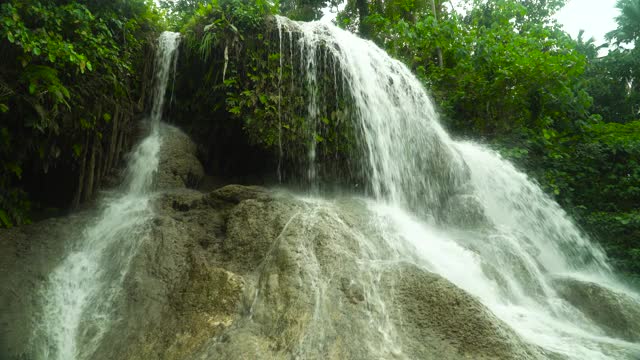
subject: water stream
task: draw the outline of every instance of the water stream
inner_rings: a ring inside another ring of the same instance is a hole
[[[571,359],[618,359],[640,354],[640,345],[612,338],[556,293],[553,282],[560,277],[588,279],[638,298],[619,284],[612,273],[603,251],[583,234],[563,210],[524,174],[493,151],[479,144],[453,140],[440,125],[432,101],[420,82],[402,63],[390,57],[373,43],[330,24],[316,22],[304,23],[278,18],[282,58],[289,53],[297,54],[307,86],[314,89],[321,80],[317,75],[328,58],[339,67],[335,81],[343,81],[356,109],[354,119],[358,124],[363,166],[374,200],[369,202],[369,208],[377,216],[378,230],[396,248],[398,257],[417,264],[441,275],[481,300],[493,313],[510,326],[527,341],[551,352],[564,355]],[[309,104],[308,124],[319,123],[316,102]],[[295,52],[287,49],[287,40],[282,34],[299,34]],[[312,93],[320,102],[325,95]]]
[[[150,204],[154,175],[158,167],[158,156],[161,144],[159,129],[168,82],[176,60],[180,34],[165,32],[158,39],[151,113],[149,117],[150,133],[133,151],[129,156],[125,179],[122,188],[106,195],[100,202],[101,212],[95,220],[82,231],[81,239],[71,245],[68,256],[54,269],[42,290],[43,310],[42,319],[31,340],[37,359],[91,359],[102,338],[116,319],[114,304],[120,293],[129,265],[140,243],[145,240],[149,229],[148,222],[152,215]]]

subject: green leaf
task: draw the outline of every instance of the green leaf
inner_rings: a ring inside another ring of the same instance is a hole
[[[30,83],[29,86],[29,93],[33,95],[35,92],[37,87],[36,83]]]
[[[37,56],[39,56],[41,54],[41,50],[37,47],[36,46],[33,50],[33,54]]]
[[[5,113],[9,111],[9,107],[5,104],[4,103],[0,103],[0,112]]]
[[[112,118],[110,114],[108,113],[104,113],[103,116],[104,121],[108,123]]]
[[[0,220],[5,227],[7,228],[11,228],[13,225],[9,218],[7,214],[4,210],[0,209]]]
[[[15,39],[12,33],[10,31],[7,35],[7,40],[8,38],[9,42],[14,43],[15,41]]]
[[[8,163],[6,164],[5,165],[6,169],[13,173],[18,177],[16,178],[21,178],[22,172],[22,168],[18,165],[14,163]]]
[[[81,127],[84,129],[90,129],[92,128],[92,124],[84,118],[81,118],[79,119]]]
[[[88,61],[87,60],[86,66],[89,71],[92,71],[92,64]]]
[[[74,155],[79,158],[81,154],[82,150],[82,145],[80,144],[74,144],[72,148],[73,148]]]

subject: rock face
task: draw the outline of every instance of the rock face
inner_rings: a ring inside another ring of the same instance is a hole
[[[402,335],[403,343],[411,357],[417,359],[427,359],[438,353],[440,358],[503,359],[526,359],[539,357],[538,352],[520,341],[517,335],[486,310],[480,302],[438,275],[423,270],[411,265],[404,265],[384,275],[394,286],[393,306],[397,317],[397,326]]]
[[[624,294],[595,283],[587,281],[582,281],[571,278],[560,278],[555,281],[556,289],[563,298],[580,310],[608,333],[621,339],[636,343],[640,343],[640,301]]]
[[[156,187],[159,189],[169,189],[185,187],[196,187],[204,176],[204,170],[196,155],[197,146],[187,135],[177,128],[166,125],[161,126],[162,144],[159,156],[159,170],[156,179]]]
[[[156,200],[157,215],[153,221],[151,240],[143,244],[132,264],[121,301],[121,319],[106,336],[94,359],[124,358],[129,359],[187,359],[198,353],[205,342],[220,334],[232,324],[237,317],[245,289],[245,277],[236,271],[245,267],[238,261],[238,267],[229,265],[239,259],[251,259],[241,253],[224,253],[231,220],[240,197],[254,197],[250,194],[263,194],[264,190],[249,188],[234,192],[234,187],[228,187],[205,195],[194,190],[180,189],[165,193]],[[251,251],[252,237],[245,240],[249,244],[244,250]]]
[[[94,358],[159,359],[364,359],[378,358],[511,359],[540,358],[537,350],[525,344],[479,302],[441,277],[411,264],[392,262],[393,251],[366,226],[369,215],[361,200],[314,201],[298,199],[286,194],[272,192],[262,188],[230,185],[206,194],[184,189],[164,193],[156,201],[157,208],[152,240],[143,245],[132,265],[121,306],[121,319],[107,336]]]
[[[544,358],[537,349],[524,343],[512,330],[489,312],[479,301],[439,276],[397,257],[394,247],[382,238],[364,201],[350,198],[327,200],[305,199],[259,187],[230,185],[205,193],[190,189],[202,177],[202,168],[195,158],[195,147],[181,132],[170,128],[166,130],[157,183],[161,192],[154,199],[155,215],[149,227],[150,236],[136,252],[116,302],[116,319],[91,359],[471,359],[529,359]],[[30,324],[38,319],[38,287],[67,251],[64,244],[73,243],[67,232],[81,227],[87,215],[61,218],[18,230],[0,231],[0,306],[10,311],[0,313],[0,358],[21,359],[30,354],[27,339],[31,331]]]

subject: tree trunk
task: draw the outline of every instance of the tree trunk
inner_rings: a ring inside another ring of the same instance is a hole
[[[442,50],[439,46],[435,48],[437,49],[436,50],[438,62],[438,66],[443,69],[443,57]],[[431,7],[432,13],[434,17],[436,26],[438,25],[438,14],[436,10],[436,0],[431,0]]]
[[[93,137],[91,148],[91,154],[89,162],[87,169],[87,177],[86,182],[84,186],[85,190],[82,197],[83,202],[90,200],[93,194],[94,178],[95,165],[96,157],[96,136],[94,132]]]
[[[78,178],[78,183],[74,197],[72,201],[71,208],[74,209],[78,207],[80,203],[81,197],[83,190],[85,174],[86,163],[88,151],[89,151],[88,146],[88,142],[89,136],[86,134],[84,146],[82,150],[82,160],[80,166],[80,172]]]
[[[114,157],[116,154],[116,149],[119,132],[118,124],[120,119],[120,106],[116,105],[112,122],[112,127],[108,150],[107,153],[107,158],[105,167],[105,171],[103,175],[105,175],[111,170],[114,165]]]

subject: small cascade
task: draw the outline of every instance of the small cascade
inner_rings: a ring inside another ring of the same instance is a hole
[[[472,294],[527,341],[551,353],[561,354],[571,359],[617,359],[640,353],[640,345],[612,338],[557,293],[555,282],[559,277],[596,279],[599,284],[625,292],[633,298],[637,295],[620,287],[611,270],[603,251],[583,234],[563,210],[524,174],[494,152],[478,144],[453,140],[440,125],[432,101],[420,82],[405,66],[372,43],[330,24],[318,22],[303,23],[277,17],[280,40],[280,64],[296,63],[299,73],[292,77],[304,80],[310,99],[306,116],[307,133],[312,138],[323,131],[322,118],[328,107],[327,83],[337,85],[331,90],[344,89],[342,106],[335,111],[349,114],[354,130],[356,166],[366,187],[375,200],[368,204],[379,226],[378,230],[397,251],[393,258],[383,257],[378,261],[407,261],[440,275]],[[331,159],[315,155],[322,152],[318,142],[312,140],[308,149],[307,171],[312,184],[316,181],[317,169],[325,168]],[[281,34],[293,34],[294,42]]]
[[[121,189],[109,194],[100,201],[101,212],[92,223],[80,231],[79,240],[73,244],[68,255],[51,273],[42,292],[43,309],[41,323],[36,329],[31,340],[34,358],[67,360],[78,359],[90,359],[113,321],[117,321],[115,304],[122,290],[122,285],[131,261],[139,245],[145,240],[149,230],[149,221],[153,214],[150,204],[154,177],[158,167],[158,156],[161,144],[159,129],[167,86],[178,55],[179,33],[164,32],[159,38],[156,51],[154,88],[150,118],[151,133],[133,151],[129,157],[124,185]]]

